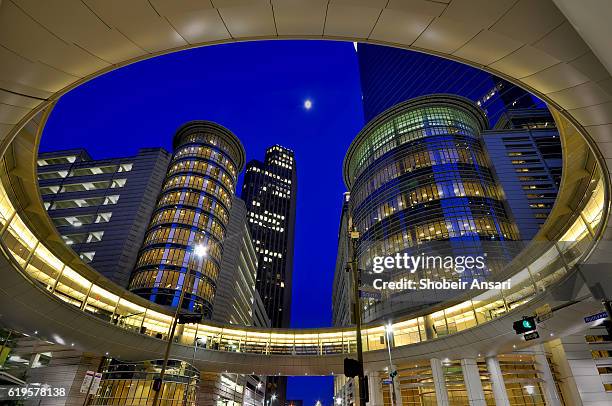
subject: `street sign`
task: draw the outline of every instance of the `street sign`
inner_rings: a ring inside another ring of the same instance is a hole
[[[81,386],[80,389],[80,393],[88,393],[91,384],[95,375],[95,371],[86,371],[86,373]]]
[[[360,297],[360,298],[367,299],[382,300],[382,294],[379,292],[374,292],[361,290],[359,291]]]
[[[392,380],[390,379],[383,379],[382,382],[383,385],[390,385],[392,384]]]
[[[607,312],[604,311],[584,318],[584,322],[586,323],[590,323],[597,320],[607,318],[608,316]]]
[[[540,338],[540,336],[538,332],[537,331],[533,331],[533,332],[528,333],[524,335],[525,342],[526,341],[528,341]]]
[[[89,391],[89,394],[96,394],[100,386],[102,375],[102,373],[96,373],[93,378],[93,381],[91,387]]]
[[[547,303],[542,306],[536,309],[535,311],[537,318],[537,322],[541,322],[546,320],[552,317],[552,311],[551,306]]]

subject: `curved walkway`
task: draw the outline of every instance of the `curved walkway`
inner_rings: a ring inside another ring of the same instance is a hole
[[[525,312],[532,312],[537,304],[549,302],[560,281],[572,281],[577,262],[611,263],[612,253],[607,244],[593,242],[609,239],[609,175],[604,158],[612,158],[612,90],[612,77],[552,2],[485,2],[474,9],[476,2],[424,3],[414,9],[362,5],[360,1],[335,2],[299,1],[289,9],[277,4],[246,2],[234,7],[214,6],[193,10],[173,2],[125,3],[123,12],[114,12],[102,2],[90,8],[78,2],[51,10],[47,4],[3,0],[0,4],[0,37],[3,68],[0,72],[0,135],[3,139],[0,201],[2,295],[3,322],[26,331],[36,330],[43,338],[89,351],[131,359],[159,357],[171,317],[169,311],[128,293],[96,274],[64,246],[40,203],[34,169],[41,130],[54,102],[69,89],[119,66],[162,53],[225,41],[290,37],[344,39],[390,44],[440,55],[479,66],[531,90],[559,110],[556,117],[561,130],[566,162],[560,195],[545,229],[539,234],[540,240],[562,242],[537,244],[527,250],[506,270],[516,289],[504,295],[487,291],[456,304],[447,304],[420,316],[394,322],[395,351],[399,357],[448,351],[455,355],[463,348],[501,348],[519,343],[507,333],[512,319]],[[345,353],[354,352],[354,333],[348,329],[295,330],[266,330],[209,324],[185,326],[174,356],[185,358],[194,357],[212,370],[243,371],[241,365],[263,365],[259,373],[274,373],[269,367],[278,366],[280,374],[301,371],[320,373],[337,372]],[[578,314],[598,307],[598,303],[574,292],[571,297],[588,299],[560,309],[558,320],[577,312],[558,327],[551,318],[551,332],[562,334],[575,328]],[[376,362],[384,353],[384,344],[380,344],[383,325],[365,329],[366,361]],[[439,337],[427,337],[425,323],[439,326]],[[189,31],[186,24],[197,27],[215,27],[219,30]],[[135,18],[146,23],[134,27],[130,22]]]

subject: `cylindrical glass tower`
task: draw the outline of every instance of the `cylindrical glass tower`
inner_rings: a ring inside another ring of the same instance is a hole
[[[361,269],[371,270],[373,257],[409,253],[414,256],[430,253],[452,255],[482,253],[482,241],[507,241],[518,240],[518,231],[503,205],[503,192],[489,168],[489,161],[480,139],[480,133],[488,124],[484,113],[468,99],[452,95],[441,94],[416,98],[397,105],[381,114],[366,125],[350,146],[344,161],[344,180],[350,192],[352,223],[360,234],[356,247],[356,253]],[[426,293],[420,299],[412,292],[410,297],[404,292],[396,297],[385,296],[383,302],[390,302],[383,306],[378,302],[366,307],[366,322],[383,315],[409,308],[416,308],[443,300],[443,295],[436,297],[435,291]],[[433,280],[483,277],[495,268],[498,257],[490,260],[481,275],[464,273],[460,276],[452,270],[433,267],[410,275],[414,278],[429,278]],[[388,280],[399,280],[406,273],[395,272]]]
[[[206,121],[190,121],[178,129],[173,141],[174,153],[144,240],[130,283],[130,290],[154,302],[174,307],[178,305],[180,293],[184,286],[187,271],[191,274],[182,307],[204,313],[205,317],[210,317],[221,261],[222,247],[238,174],[243,168],[245,161],[245,151],[238,138],[227,129],[215,123]]]

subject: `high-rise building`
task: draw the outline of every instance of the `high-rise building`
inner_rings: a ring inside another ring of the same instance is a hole
[[[244,166],[245,152],[238,138],[224,127],[210,121],[191,121],[180,127],[174,137],[172,158],[129,285],[130,290],[156,303],[177,307],[181,290],[185,288],[186,278],[189,282],[183,306],[204,314],[205,318],[212,318],[212,310],[221,263],[222,251],[238,174]]]
[[[384,111],[401,102],[424,95],[439,93],[448,93],[460,95],[476,102],[486,113],[490,121],[494,123],[506,107],[529,107],[542,103],[526,91],[502,79],[476,68],[437,56],[390,47],[359,43],[357,47],[357,55],[359,66],[365,121],[369,121]]]
[[[255,288],[255,283],[258,267],[258,260],[248,225],[246,205],[240,198],[233,197],[226,234],[223,244],[223,252],[220,271],[217,283],[217,288],[213,304],[212,320],[225,324],[231,324],[262,327],[270,327],[270,321],[263,307],[261,299]],[[236,374],[228,374],[202,373],[198,397],[199,404],[208,405],[216,405],[220,403],[234,402],[245,405],[263,405],[266,381],[265,377]]]
[[[352,278],[350,273],[346,271],[348,262],[350,261],[349,240],[348,232],[350,193],[347,192],[343,195],[340,224],[338,234],[338,242],[337,253],[332,292],[332,322],[334,326],[345,326],[355,323],[352,317],[354,301]]]
[[[499,77],[461,63],[439,57],[401,49],[368,44],[358,44],[357,50],[363,99],[363,106],[366,120],[370,120],[387,109],[399,103],[412,98],[433,93],[451,93],[470,99],[483,109],[494,128],[483,133],[483,140],[491,158],[492,168],[498,175],[510,210],[515,218],[522,240],[529,240],[536,234],[548,215],[556,197],[561,171],[561,145],[552,116],[542,101],[523,89]],[[530,156],[527,161],[513,158],[523,153]],[[533,153],[525,152],[533,146]],[[428,80],[418,80],[424,77]]]
[[[251,160],[247,165],[242,192],[242,199],[246,202],[250,229],[259,260],[256,287],[261,297],[273,327],[289,327],[290,319],[295,219],[296,209],[297,175],[294,153],[289,149],[276,145],[267,149],[264,161]]]
[[[350,209],[353,227],[360,233],[356,248],[356,255],[361,269],[372,269],[373,257],[408,253],[412,255],[433,251],[439,254],[482,255],[482,242],[515,241],[519,239],[518,231],[504,205],[502,190],[490,169],[491,165],[481,140],[481,133],[488,125],[485,115],[475,104],[462,97],[442,94],[420,97],[402,103],[388,110],[368,123],[351,144],[344,161],[344,179],[350,194]],[[408,291],[392,295],[384,291],[382,300],[374,299],[364,301],[364,320],[368,322],[406,313],[450,298],[450,292],[435,290]],[[505,244],[495,244],[499,252],[493,255],[489,246],[486,269],[458,272],[441,266],[423,267],[415,272],[399,271],[390,274],[393,281],[402,277],[456,280],[482,279],[489,276],[507,260]]]
[[[217,288],[213,303],[212,320],[230,324],[245,325],[253,325],[253,306],[255,293],[255,281],[257,270],[257,257],[248,227],[246,205],[240,198],[233,197],[226,234],[223,244],[223,252],[219,276],[217,280]]]
[[[482,138],[500,183],[503,188],[506,199],[523,240],[528,241],[534,237],[546,220],[556,200],[561,179],[562,167],[562,153],[559,135],[553,118],[548,109],[527,108],[529,109],[509,109],[503,113],[498,122],[492,130],[484,131]]]
[[[234,187],[238,172],[244,163],[244,153],[239,142],[229,131],[214,123],[195,120],[182,126],[175,135],[173,156],[161,149],[143,149],[134,157],[93,160],[85,150],[56,151],[41,154],[38,159],[40,184],[47,208],[58,229],[71,245],[86,260],[90,247],[96,247],[95,259],[112,258],[109,275],[117,280],[120,269],[124,274],[123,286],[127,286],[129,272],[140,258],[132,280],[132,288],[149,298],[164,304],[176,304],[186,270],[196,272],[213,285],[209,307],[198,293],[190,305],[196,308],[203,302],[206,316],[220,323],[269,327],[271,323],[255,285],[258,269],[259,254],[255,250],[251,236],[245,203],[234,195]],[[216,404],[220,401],[234,401],[247,405],[264,405],[265,377],[231,374],[201,373],[187,363],[171,359],[168,374],[177,376],[187,385],[174,387],[172,396],[191,404]],[[119,401],[116,394],[127,386],[147,394],[154,377],[159,373],[160,360],[142,363],[112,359],[104,364],[101,388],[94,402]],[[79,240],[75,235],[74,228],[84,233],[101,233],[100,241]],[[208,262],[189,256],[195,250],[203,250]],[[190,284],[191,292],[202,292],[203,281]],[[129,266],[117,268],[117,258],[123,257],[119,265],[126,261]],[[72,356],[79,362],[87,356],[79,353]],[[154,278],[164,281],[169,285],[155,284]],[[132,402],[130,393],[121,402]],[[98,263],[91,261],[91,265],[98,270]],[[127,240],[118,244],[118,236]],[[154,286],[146,286],[149,280]]]
[[[294,244],[294,235],[297,195],[297,173],[294,152],[278,144],[267,149],[264,161],[252,160],[247,165],[241,197],[247,204],[249,226],[259,260],[256,287],[273,327],[289,327],[291,310],[291,298]],[[269,377],[266,390],[266,399],[271,402],[273,395],[277,404],[284,404],[287,381],[285,377]]]
[[[103,275],[126,288],[143,239],[146,224],[149,220],[170,160],[170,154],[161,148],[140,149],[137,154],[129,157],[95,160],[83,149],[40,153],[37,161],[40,192],[48,213],[65,242],[86,262]]]

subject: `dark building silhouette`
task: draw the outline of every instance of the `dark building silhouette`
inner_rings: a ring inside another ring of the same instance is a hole
[[[273,327],[289,327],[290,323],[295,221],[296,209],[297,175],[294,152],[277,144],[267,149],[264,161],[253,160],[247,164],[241,197],[246,202],[248,213],[248,220],[254,245],[258,255],[258,267],[256,287]],[[266,399],[276,404],[284,405],[286,394],[286,377],[269,377],[266,392]],[[279,397],[273,400],[273,396]]]
[[[256,288],[261,297],[273,327],[289,327],[290,319],[293,261],[297,182],[297,174],[293,150],[276,145],[267,149],[264,162],[253,160],[247,164],[241,197],[246,202],[250,229],[259,260]]]
[[[463,96],[473,101],[485,111],[490,122],[495,123],[506,107],[526,108],[542,103],[526,91],[484,71],[464,64],[432,55],[396,48],[360,43],[357,48],[365,121],[369,121],[384,111],[401,102],[420,96],[438,93],[448,93]]]

